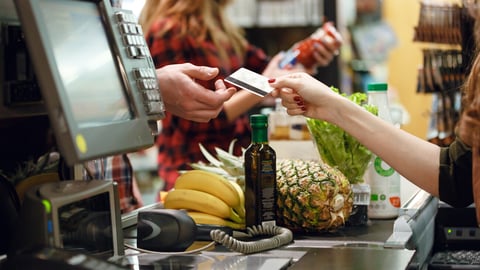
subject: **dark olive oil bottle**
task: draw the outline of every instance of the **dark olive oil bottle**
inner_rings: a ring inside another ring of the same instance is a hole
[[[245,152],[244,156],[245,178],[245,197],[246,219],[246,226],[261,225],[276,225],[277,194],[276,189],[276,152],[268,145],[268,116],[260,114],[255,114],[250,116],[250,125],[252,129],[252,139],[251,144]]]

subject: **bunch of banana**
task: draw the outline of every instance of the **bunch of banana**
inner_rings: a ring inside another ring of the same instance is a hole
[[[228,226],[237,229],[245,226],[245,209],[244,205],[245,201],[244,193],[242,189],[236,182],[228,180],[222,176],[211,172],[194,169],[182,173],[176,180],[174,188],[166,196],[164,202],[164,207],[168,209],[184,209],[191,213],[201,213],[201,219],[198,214],[191,215],[197,223]]]

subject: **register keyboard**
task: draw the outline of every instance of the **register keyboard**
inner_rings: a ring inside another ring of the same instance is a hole
[[[432,257],[429,264],[429,269],[435,270],[448,269],[480,269],[480,250],[457,250],[453,251],[440,251],[435,253]]]

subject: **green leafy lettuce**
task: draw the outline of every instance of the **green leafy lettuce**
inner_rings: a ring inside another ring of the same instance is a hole
[[[366,147],[361,144],[353,137],[342,129],[335,125],[325,121],[317,119],[307,118],[307,124],[315,144],[323,161],[329,165],[338,169],[348,178],[351,184],[364,182],[363,177],[373,154]],[[368,111],[376,115],[378,114],[378,110],[376,106],[367,104],[367,95],[361,92],[357,92],[350,95],[344,93],[340,93],[337,88],[331,87],[332,90],[341,95],[346,97],[364,108]]]

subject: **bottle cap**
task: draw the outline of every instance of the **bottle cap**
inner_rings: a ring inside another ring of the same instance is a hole
[[[387,83],[369,83],[367,87],[367,90],[370,91],[387,91],[388,85]]]
[[[254,114],[250,116],[250,125],[253,127],[266,127],[268,122],[268,118],[267,115],[261,114]]]

